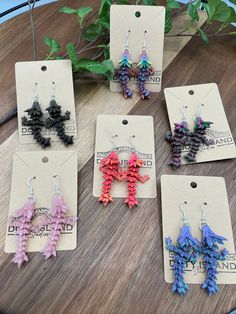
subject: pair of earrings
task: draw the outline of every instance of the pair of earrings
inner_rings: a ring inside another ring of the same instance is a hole
[[[205,201],[201,206],[202,215],[201,220],[200,229],[202,233],[202,238],[201,243],[195,238],[192,235],[190,229],[190,224],[187,218],[187,216],[182,203],[181,205],[181,209],[183,213],[183,220],[180,233],[177,239],[177,244],[173,246],[171,237],[165,238],[166,249],[174,254],[174,263],[173,267],[174,277],[174,282],[172,286],[172,292],[175,292],[181,295],[185,295],[189,287],[184,280],[184,269],[187,262],[195,263],[201,253],[203,256],[203,261],[206,271],[206,278],[202,284],[202,288],[207,290],[208,294],[210,295],[218,292],[219,288],[217,281],[217,265],[219,260],[224,260],[229,253],[227,249],[220,250],[217,244],[223,244],[227,239],[213,232],[209,225],[208,225],[204,209],[207,204]],[[188,202],[184,202],[185,206]]]
[[[55,82],[52,82],[52,94],[49,107],[45,110],[49,112],[50,117],[45,120],[43,118],[43,113],[40,107],[39,102],[39,97],[37,91],[38,82],[34,84],[35,92],[34,100],[32,106],[28,109],[24,111],[29,114],[30,119],[24,116],[22,118],[22,125],[30,127],[33,136],[37,143],[41,145],[42,148],[45,148],[51,145],[50,138],[43,137],[41,134],[43,127],[46,127],[48,129],[55,128],[57,135],[64,144],[66,146],[73,144],[73,136],[66,135],[64,121],[70,120],[70,112],[66,111],[64,115],[62,115],[61,108],[57,103],[55,99]]]
[[[126,43],[123,50],[121,59],[119,62],[120,67],[118,71],[118,77],[124,97],[127,98],[131,98],[133,94],[132,90],[128,86],[129,79],[133,77],[136,78],[140,94],[141,99],[149,99],[151,94],[145,87],[144,85],[150,75],[152,75],[154,72],[146,50],[146,41],[147,31],[144,31],[144,39],[143,44],[140,55],[140,60],[138,64],[131,62],[130,51],[128,42],[130,33],[130,29],[126,38]]]
[[[201,145],[205,144],[208,146],[214,143],[214,140],[208,140],[206,136],[207,128],[208,130],[213,122],[208,121],[204,121],[201,116],[201,107],[205,105],[201,104],[198,109],[194,121],[194,128],[193,132],[190,131],[188,122],[186,114],[187,106],[182,107],[183,118],[180,123],[175,123],[174,133],[170,132],[167,133],[166,138],[172,145],[172,159],[170,163],[175,170],[181,166],[181,156],[182,152],[186,146],[190,146],[190,150],[188,152],[184,157],[188,163],[196,162],[196,157]]]
[[[111,151],[108,156],[102,159],[99,169],[103,174],[104,179],[102,193],[99,199],[99,202],[102,202],[105,207],[108,203],[113,201],[110,193],[112,184],[115,179],[119,181],[126,180],[128,188],[128,195],[124,202],[130,209],[138,205],[138,201],[136,197],[136,186],[138,182],[143,183],[150,179],[148,175],[140,175],[140,169],[143,165],[143,160],[140,159],[136,150],[133,145],[132,140],[136,135],[132,135],[130,138],[130,143],[132,147],[131,155],[130,156],[127,169],[123,171],[120,165],[120,160],[115,147],[114,141],[112,139],[113,147]],[[111,138],[113,139],[119,137],[116,135]]]
[[[9,225],[15,227],[18,233],[17,238],[17,249],[12,262],[17,264],[19,268],[24,262],[28,262],[27,249],[27,244],[28,236],[33,232],[37,233],[42,227],[51,224],[51,231],[48,242],[41,252],[42,252],[46,260],[52,256],[56,257],[56,249],[60,234],[65,224],[73,225],[77,221],[77,217],[70,217],[66,216],[68,209],[63,199],[60,184],[60,177],[57,175],[53,177],[57,178],[56,179],[55,189],[52,201],[52,207],[50,210],[48,217],[44,217],[39,225],[34,225],[32,221],[35,217],[35,213],[34,213],[36,201],[34,194],[33,188],[31,182],[37,177],[29,178],[28,181],[28,189],[27,200],[21,208],[17,209],[14,216],[9,217],[8,221]]]

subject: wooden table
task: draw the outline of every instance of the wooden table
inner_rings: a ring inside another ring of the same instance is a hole
[[[78,245],[75,251],[60,252],[55,260],[44,261],[39,253],[31,253],[28,265],[19,269],[10,262],[12,255],[5,254],[3,250],[4,246],[10,187],[12,155],[16,150],[39,150],[37,145],[22,146],[18,142],[16,118],[1,127],[1,156],[0,169],[1,173],[0,252],[1,275],[0,280],[0,309],[7,313],[119,313],[125,314],[180,313],[226,313],[236,306],[236,286],[223,286],[217,295],[210,297],[198,286],[192,286],[187,296],[183,298],[171,293],[170,286],[164,282],[163,271],[162,236],[160,192],[160,175],[173,173],[172,169],[166,164],[170,158],[170,147],[163,139],[169,127],[163,92],[153,95],[149,101],[140,101],[136,95],[132,100],[125,101],[120,94],[110,93],[106,84],[75,84],[76,109],[79,139],[73,148],[78,149],[78,182],[79,186],[78,201],[79,218],[78,231]],[[122,200],[117,200],[108,208],[103,208],[92,195],[93,159],[96,116],[100,113],[150,115],[154,116],[156,146],[157,184],[158,194],[157,199],[143,200],[136,210],[130,211],[122,204]],[[167,39],[165,45],[163,87],[214,82],[218,84],[233,135],[236,136],[236,100],[235,96],[236,50],[236,39],[223,38],[211,39],[209,45],[205,45],[199,38],[190,39],[186,37]],[[0,59],[1,63],[0,110],[1,116],[15,104],[14,62],[32,59],[31,38],[28,14],[23,14],[0,26]],[[96,1],[67,0],[58,2],[38,9],[35,15],[39,58],[44,59],[46,51],[41,41],[43,36],[48,35],[62,41],[63,45],[66,41],[73,40],[77,31],[75,19],[58,13],[58,8],[63,5],[72,6],[86,6]],[[226,179],[234,236],[236,240],[236,195],[235,190],[236,176],[235,159],[215,162],[185,166],[174,173],[179,174],[222,176]],[[176,30],[184,20],[175,21]],[[64,148],[58,143],[53,148],[60,149]]]

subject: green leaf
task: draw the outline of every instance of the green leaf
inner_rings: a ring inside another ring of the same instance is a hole
[[[156,5],[156,0],[143,0],[143,4],[146,5]]]
[[[209,19],[209,7],[208,3],[203,3],[203,7],[206,11]]]
[[[112,0],[102,0],[101,3],[99,11],[99,17],[106,17],[110,15],[110,7],[112,3]]]
[[[197,6],[196,7],[193,3],[189,3],[187,9],[188,7],[188,13],[192,20],[192,22],[197,21],[199,21],[198,9]]]
[[[98,45],[98,48],[104,48],[104,53],[103,51],[104,57],[105,59],[109,59],[110,57],[110,48],[109,44],[107,45]]]
[[[43,42],[48,46],[50,50],[49,55],[51,55],[59,51],[60,50],[60,46],[59,42],[47,36],[43,38]]]
[[[79,71],[88,71],[93,73],[105,75],[108,79],[112,79],[114,75],[114,66],[111,60],[110,59],[102,61],[101,63],[87,58],[80,58],[76,67],[76,70]]]
[[[229,0],[231,3],[236,5],[236,0]]]
[[[234,9],[235,8],[230,7],[231,14],[230,15],[229,19],[227,21],[228,24],[232,23],[236,23],[236,13]]]
[[[221,0],[208,0],[208,17],[211,22],[213,20],[221,22],[226,22],[229,18],[231,14],[231,11],[227,4]]]
[[[120,5],[125,4],[129,4],[131,3],[127,0],[118,0],[114,2],[116,3],[114,4],[122,4]]]
[[[66,47],[68,55],[72,63],[72,68],[76,70],[76,69],[78,65],[78,58],[76,48],[74,44],[70,42],[70,43],[67,44]]]
[[[196,28],[197,33],[199,33],[200,34],[203,41],[207,44],[208,44],[208,37],[206,33],[201,29],[200,28]]]
[[[91,41],[96,40],[101,33],[101,26],[99,23],[98,25],[94,23],[92,23],[86,30],[83,35],[84,39],[89,40],[87,41]]]
[[[110,24],[109,19],[105,18],[106,17],[102,17],[98,19],[97,22],[101,27],[107,30],[111,29],[110,28]]]
[[[170,11],[169,9],[166,9],[165,16],[165,33],[169,33],[172,28],[171,16]]]
[[[106,60],[105,60],[101,63],[106,67],[106,71],[105,75],[109,80],[113,79],[113,78],[115,71],[113,63],[110,59]]]
[[[77,12],[77,10],[69,7],[63,7],[59,9],[59,12],[67,14],[76,14]]]
[[[236,36],[236,31],[235,32],[231,32],[228,34]]]
[[[167,0],[166,5],[166,9],[177,9],[181,8],[181,6],[177,1],[173,0]]]
[[[86,70],[93,73],[100,74],[105,74],[107,72],[107,68],[106,65],[103,64],[93,60],[86,58],[80,58],[77,66],[77,70]]]
[[[93,9],[90,7],[82,7],[78,9],[76,13],[79,18],[80,26],[82,29],[84,19],[86,15],[92,11]]]

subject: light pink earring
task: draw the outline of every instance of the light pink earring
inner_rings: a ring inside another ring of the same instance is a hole
[[[28,186],[29,190],[28,191],[27,200],[24,205],[20,208],[16,210],[15,215],[16,216],[10,216],[8,220],[9,222],[9,226],[13,226],[13,227],[17,228],[18,233],[17,240],[17,247],[16,252],[13,259],[12,258],[12,262],[17,264],[19,268],[24,262],[28,262],[28,257],[26,253],[28,236],[31,232],[33,229],[32,218],[33,220],[35,205],[35,199],[33,189],[31,182],[35,177],[28,179]]]
[[[68,210],[68,208],[63,199],[61,190],[61,186],[60,178],[58,175],[54,176],[56,179],[55,190],[52,201],[52,207],[50,210],[50,215],[52,215],[48,218],[43,218],[43,225],[51,224],[51,231],[48,242],[44,249],[41,251],[45,257],[46,261],[49,257],[53,256],[56,257],[56,249],[59,239],[61,232],[66,224],[70,224],[71,225],[75,224],[78,218],[76,216],[70,217],[66,216],[66,214]]]

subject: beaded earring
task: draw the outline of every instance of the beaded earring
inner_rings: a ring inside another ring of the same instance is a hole
[[[39,145],[43,148],[50,146],[50,138],[46,138],[41,135],[41,130],[42,132],[43,127],[45,127],[45,123],[43,119],[43,113],[40,107],[39,103],[39,99],[37,91],[38,82],[34,84],[35,93],[34,100],[31,108],[30,108],[24,111],[28,113],[28,114],[30,118],[29,120],[24,116],[20,119],[22,119],[22,125],[25,126],[30,126],[33,137]]]
[[[223,244],[227,239],[222,236],[218,235],[212,231],[207,222],[205,213],[204,208],[208,203],[202,203],[201,206],[202,215],[201,220],[201,224],[200,228],[202,233],[201,250],[202,255],[203,253],[203,261],[205,265],[206,273],[206,278],[202,285],[202,288],[206,289],[209,295],[217,293],[219,289],[217,282],[217,268],[219,260],[225,260],[227,255],[229,254],[228,250],[224,248],[223,250],[219,250],[218,244]]]
[[[199,150],[201,145],[204,144],[208,146],[214,143],[214,140],[210,140],[206,138],[206,133],[207,129],[209,129],[213,123],[213,122],[208,121],[204,121],[201,116],[201,107],[204,105],[200,105],[197,111],[194,122],[194,130],[191,134],[190,149],[188,153],[184,158],[189,162],[196,162],[196,157],[197,153]]]
[[[8,221],[10,226],[16,227],[18,231],[17,242],[18,242],[16,252],[13,259],[12,258],[12,262],[17,264],[19,268],[23,263],[28,262],[28,257],[26,253],[27,247],[27,242],[28,236],[32,230],[34,230],[33,223],[32,225],[32,220],[34,215],[35,203],[35,198],[32,185],[31,186],[31,181],[36,178],[34,177],[28,179],[28,191],[27,200],[25,204],[20,208],[16,210],[15,216],[13,216],[9,217]]]
[[[147,31],[144,31],[144,39],[142,49],[140,55],[140,62],[138,63],[138,67],[139,69],[137,73],[137,82],[140,94],[141,99],[149,99],[151,95],[150,91],[146,89],[144,85],[145,83],[148,79],[148,77],[154,73],[154,71],[152,67],[152,65],[148,57],[148,55],[146,49],[146,41]]]
[[[42,252],[46,260],[52,256],[56,257],[56,249],[59,239],[61,233],[65,225],[68,224],[72,225],[75,224],[78,218],[75,216],[70,217],[66,216],[67,211],[68,213],[68,208],[63,199],[61,189],[61,183],[60,176],[55,175],[56,181],[55,186],[55,190],[52,201],[52,207],[50,210],[50,217],[44,217],[42,221],[42,225],[51,225],[51,230],[48,243],[41,252]]]
[[[186,111],[188,107],[186,106],[185,106],[181,108],[183,116],[182,122],[178,123],[174,123],[175,127],[173,133],[173,135],[171,131],[166,134],[166,140],[170,142],[172,146],[172,159],[169,164],[175,169],[179,168],[181,165],[181,156],[182,152],[185,147],[185,145],[189,145],[191,142],[190,138],[191,134],[188,124],[187,118]]]
[[[143,183],[150,179],[151,178],[147,175],[140,175],[140,169],[143,165],[143,160],[140,159],[133,144],[132,139],[135,138],[135,135],[131,135],[133,136],[130,136],[130,144],[132,148],[131,154],[128,163],[128,167],[126,171],[125,172],[125,179],[128,183],[128,195],[124,202],[130,209],[138,205],[138,201],[136,197],[136,188],[137,182],[139,182]]]
[[[102,159],[101,162],[99,169],[103,174],[104,181],[103,182],[102,193],[98,201],[103,203],[104,206],[113,201],[113,200],[110,193],[114,179],[121,181],[124,179],[124,174],[120,166],[120,161],[117,152],[115,151],[115,147],[114,138],[118,138],[118,135],[114,135],[112,138],[112,149],[108,155],[108,156]]]
[[[130,59],[130,51],[128,42],[129,38],[130,30],[128,30],[128,33],[126,37],[126,43],[123,50],[122,55],[122,57],[119,63],[118,77],[123,94],[125,98],[131,98],[133,94],[133,93],[127,85],[131,76],[130,69],[131,71],[132,63]]]
[[[170,237],[165,238],[166,249],[170,252],[174,254],[174,262],[173,266],[174,280],[172,287],[172,292],[176,292],[180,295],[185,295],[189,289],[189,286],[185,283],[184,276],[185,271],[186,263],[189,262],[195,263],[197,261],[199,254],[199,247],[200,245],[197,239],[193,237],[190,230],[190,225],[186,213],[184,209],[183,204],[181,204],[181,209],[183,213],[182,223],[180,233],[177,239],[177,244],[173,245]],[[185,206],[188,202],[184,202]]]
[[[58,105],[55,99],[55,82],[52,82],[52,94],[50,104],[48,108],[45,109],[49,112],[50,117],[46,121],[47,128],[55,128],[57,134],[60,139],[64,144],[66,146],[73,144],[73,136],[66,135],[65,130],[65,126],[64,121],[69,120],[70,120],[70,112],[66,111],[64,115],[62,115],[61,110],[61,106]]]

